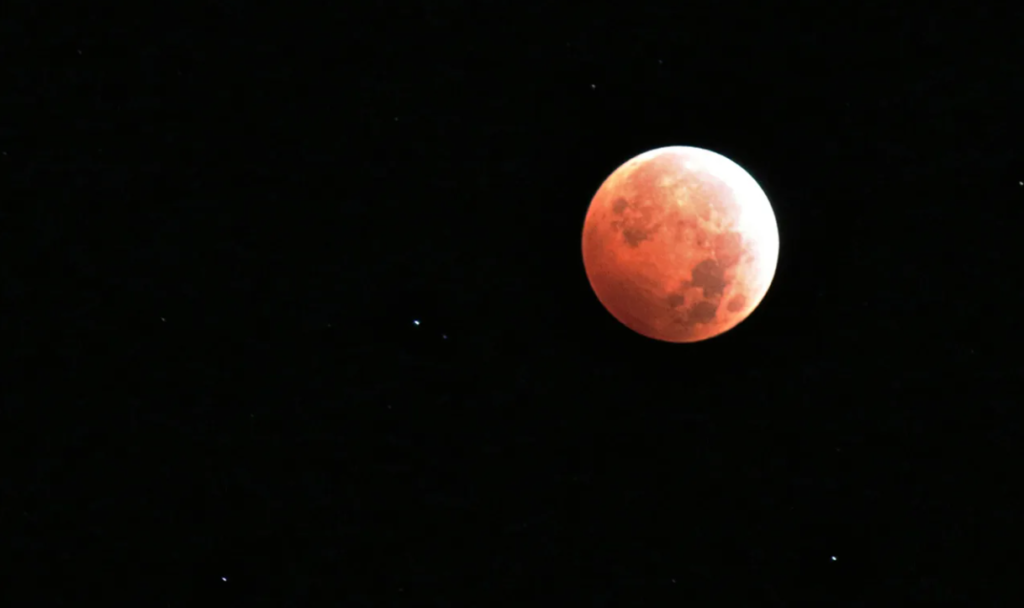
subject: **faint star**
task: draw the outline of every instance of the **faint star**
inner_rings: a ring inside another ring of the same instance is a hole
[[[447,335],[443,334],[442,333],[442,338],[446,340],[447,339]]]
[[[415,320],[413,321],[414,325],[418,326],[420,325],[420,321],[419,320]]]
[[[79,49],[77,50],[76,50],[78,55],[82,55],[82,51]]]
[[[591,84],[590,86],[592,90],[596,89],[596,85],[595,84]]]
[[[837,558],[834,556],[832,556],[831,559],[832,561],[836,561]]]
[[[166,322],[166,319],[164,317],[160,317],[160,318],[162,322]]]
[[[225,577],[221,577],[221,580],[225,582],[227,581],[227,578]]]

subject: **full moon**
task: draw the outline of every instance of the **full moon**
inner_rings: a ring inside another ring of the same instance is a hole
[[[768,198],[752,176],[732,160],[706,149],[676,146],[654,149],[626,161],[603,182],[590,204],[583,227],[582,250],[586,275],[600,303],[621,323],[641,335],[658,340],[677,343],[697,342],[722,334],[745,320],[763,300],[773,279],[778,261],[779,237],[775,216]]]

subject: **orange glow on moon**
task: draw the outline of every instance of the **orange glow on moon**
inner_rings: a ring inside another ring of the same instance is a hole
[[[725,156],[695,147],[666,147],[648,151],[624,163],[605,180],[591,202],[583,227],[582,250],[586,275],[599,301],[616,319],[639,334],[662,341],[679,343],[705,340],[728,331],[748,317],[764,298],[775,274],[779,250],[779,233],[774,213],[765,192],[745,170]]]

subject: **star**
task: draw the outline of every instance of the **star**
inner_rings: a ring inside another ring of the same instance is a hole
[[[420,321],[418,320],[413,320],[414,325],[418,326],[420,325]]]

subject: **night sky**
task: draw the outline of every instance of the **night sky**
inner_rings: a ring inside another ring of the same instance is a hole
[[[798,606],[1020,605],[1021,451],[1024,165],[1019,114],[1024,104],[1024,11],[1011,3],[842,3],[531,2],[259,3],[221,0],[204,6],[102,8],[89,2],[61,11],[44,3],[13,2],[0,17],[0,552],[3,606],[273,607]],[[735,329],[700,344],[670,344],[639,336],[615,320],[597,301],[583,269],[580,240],[589,200],[613,169],[644,151],[672,144],[707,148],[735,160],[757,180],[774,206],[782,245],[774,283],[758,309]]]

